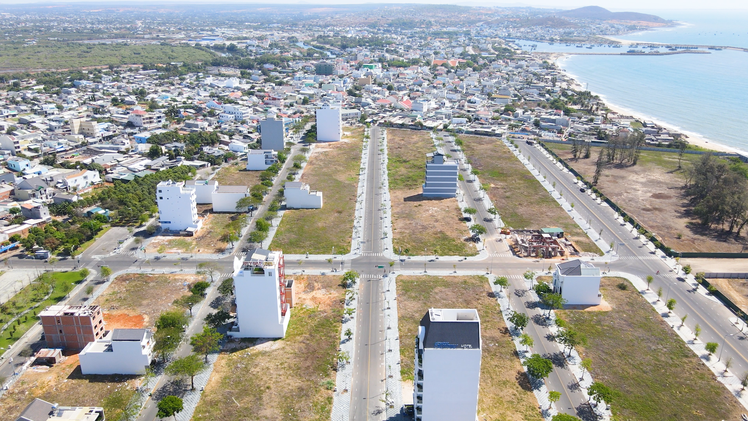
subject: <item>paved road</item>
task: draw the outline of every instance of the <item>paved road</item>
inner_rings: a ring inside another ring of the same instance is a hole
[[[378,255],[383,251],[382,230],[382,174],[379,147],[382,131],[376,126],[370,129],[369,159],[366,166],[366,178],[364,216],[362,243],[362,256],[351,261],[351,267],[361,275],[359,286],[359,303],[353,361],[353,378],[351,386],[350,420],[384,420],[384,413],[378,411],[385,407],[380,400],[384,393],[385,368],[384,359],[385,346],[384,333],[384,307],[381,277],[383,270],[375,267],[380,264],[385,266],[385,259]]]

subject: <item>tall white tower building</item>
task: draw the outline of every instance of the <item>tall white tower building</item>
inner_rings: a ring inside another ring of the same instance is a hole
[[[476,421],[481,361],[481,336],[479,316],[476,309],[430,309],[421,320],[415,346],[414,385],[414,393],[415,421]]]
[[[202,222],[198,217],[197,208],[197,196],[194,188],[186,187],[184,182],[175,182],[170,180],[161,182],[157,185],[156,194],[156,199],[159,211],[159,221],[163,229],[167,229],[171,231],[196,231],[200,229]]]
[[[260,122],[261,140],[263,150],[283,151],[285,147],[285,128],[283,119],[278,120],[274,119],[267,119]]]
[[[256,249],[247,254],[244,260],[235,257],[234,264],[234,283],[236,302],[236,324],[229,334],[234,337],[243,338],[284,338],[287,329],[291,313],[291,304],[286,297],[292,295],[293,281],[285,279],[285,270],[284,257],[282,251],[271,251],[263,249]]]
[[[340,104],[326,104],[316,110],[317,141],[326,142],[340,141],[342,137],[342,116]]]

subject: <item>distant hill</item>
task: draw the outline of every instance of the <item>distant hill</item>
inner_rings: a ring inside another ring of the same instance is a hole
[[[598,20],[640,21],[659,23],[667,23],[670,22],[658,16],[654,15],[632,12],[612,12],[604,8],[596,6],[589,6],[557,13],[557,15],[572,18]]]

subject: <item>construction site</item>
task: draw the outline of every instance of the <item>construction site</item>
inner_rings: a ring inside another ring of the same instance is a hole
[[[563,230],[556,228],[545,228],[538,230],[512,230],[509,238],[511,239],[510,245],[515,255],[522,257],[541,258],[565,258],[579,254],[572,242],[565,238]]]

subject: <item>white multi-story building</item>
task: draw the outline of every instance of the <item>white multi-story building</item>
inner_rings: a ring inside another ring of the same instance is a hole
[[[326,104],[316,110],[317,141],[324,142],[340,141],[342,137],[342,117],[340,104]]]
[[[217,191],[218,187],[218,182],[215,180],[189,180],[185,182],[185,188],[194,189],[196,194],[196,204],[213,204],[213,194]]]
[[[219,117],[220,120],[225,121],[241,121],[249,119],[251,114],[251,110],[247,107],[242,106],[230,105],[227,104],[222,106],[222,112]]]
[[[322,192],[310,190],[309,185],[301,182],[287,182],[284,187],[284,195],[286,202],[286,208],[291,209],[318,209],[322,207],[323,203],[323,197]]]
[[[432,159],[426,162],[426,180],[422,187],[423,191],[423,197],[428,198],[447,198],[456,196],[458,177],[458,166],[456,162],[452,160],[446,160],[444,155],[438,151],[436,153],[426,155]]]
[[[88,344],[79,354],[82,375],[110,375],[114,374],[129,375],[139,375],[143,374],[152,361],[154,342],[151,331],[146,329],[114,329],[102,338]]]
[[[141,110],[133,110],[128,116],[128,122],[132,123],[133,126],[138,127],[145,127],[160,126],[165,122],[165,118],[164,114],[158,113],[151,113]]]
[[[274,119],[261,120],[260,126],[262,147],[263,150],[283,151],[285,147],[285,128],[283,119],[278,120]]]
[[[476,309],[430,309],[421,320],[415,345],[414,390],[413,398],[416,421],[475,421],[477,412],[482,346],[480,320]]]
[[[234,337],[243,338],[284,338],[291,315],[290,304],[287,300],[287,295],[292,295],[293,281],[285,279],[285,266],[283,253],[279,251],[271,251],[263,249],[256,249],[247,254],[244,261],[236,257],[234,261],[234,282],[236,302],[236,324],[229,334]]]
[[[270,150],[249,150],[247,154],[247,163],[246,170],[255,171],[264,171],[270,166],[274,164],[279,162],[277,156],[277,152]]]
[[[566,304],[573,305],[597,305],[601,303],[602,295],[599,290],[601,275],[600,269],[589,263],[578,259],[555,264],[556,268],[553,277],[553,291],[561,295],[566,300]]]
[[[184,182],[175,182],[170,180],[160,182],[157,186],[157,203],[159,210],[159,218],[162,228],[172,231],[188,231],[195,232],[199,230],[203,222],[198,218],[196,192],[194,188],[186,187]]]
[[[219,186],[212,196],[213,212],[228,212],[232,213],[240,211],[246,211],[246,207],[243,209],[237,209],[237,202],[243,198],[250,196],[249,187],[245,185],[246,186]]]

